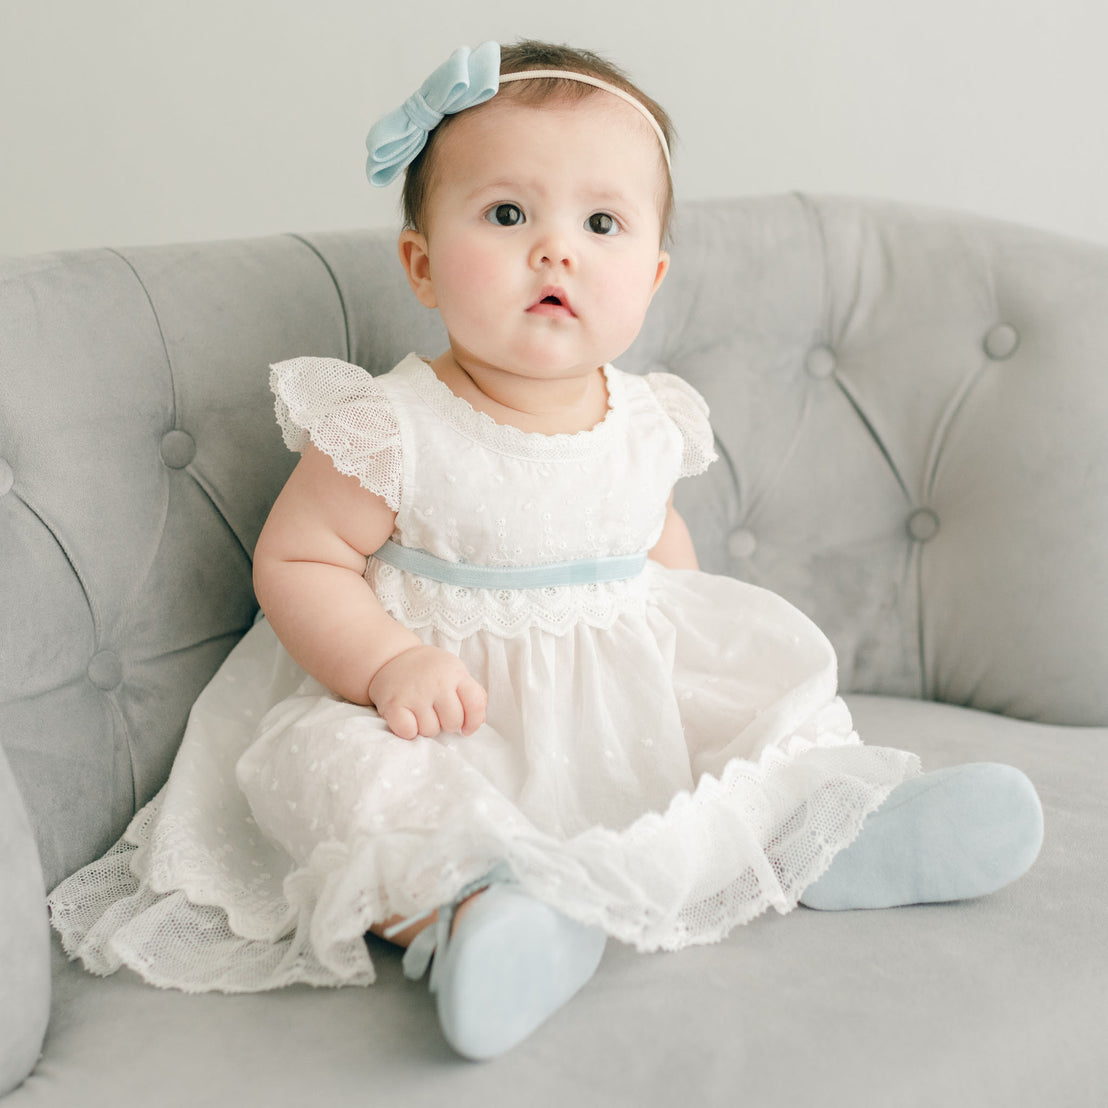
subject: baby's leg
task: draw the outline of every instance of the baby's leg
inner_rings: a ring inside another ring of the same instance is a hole
[[[396,916],[379,923],[371,925],[369,929],[371,933],[405,949],[407,949],[420,933],[436,922],[437,912],[408,926],[404,926],[404,917]]]
[[[902,783],[866,821],[858,838],[835,857],[828,871],[804,892],[799,901],[807,907],[826,910],[876,908],[964,899],[993,893],[1025,873],[1037,857],[1043,837],[1042,809],[1033,785],[1020,771],[1008,766],[982,763],[959,766],[929,773]]]
[[[405,925],[405,917],[396,916],[370,926],[371,933],[406,950],[424,930],[435,925],[438,919],[438,912],[436,911],[410,924]],[[451,926],[451,932],[455,929],[471,903],[481,893],[475,893],[460,902],[455,910]]]

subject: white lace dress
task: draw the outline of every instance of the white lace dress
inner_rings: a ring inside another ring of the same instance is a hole
[[[457,653],[489,694],[488,722],[476,734],[400,740],[373,711],[338,699],[297,668],[263,620],[237,646],[195,704],[170,780],[107,855],[64,882],[51,896],[52,917],[68,950],[96,973],[128,965],[153,983],[191,990],[257,990],[297,982],[330,985],[371,982],[375,973],[363,935],[374,922],[431,910],[502,861],[530,894],[645,951],[715,941],[769,907],[786,913],[896,784],[919,770],[914,755],[860,743],[836,688],[836,658],[821,631],[778,596],[730,578],[666,569],[652,562],[631,580],[531,589],[487,589],[446,585],[370,558],[365,576],[389,612],[426,641]],[[580,434],[544,436],[498,425],[449,392],[420,357],[410,356],[383,378],[335,360],[298,359],[275,366],[272,379],[285,440],[295,450],[310,440],[397,511],[394,541],[448,561],[500,567],[594,559],[645,552],[658,540],[673,483],[711,463],[713,441],[704,402],[685,382],[663,373],[640,378],[608,367],[609,409],[602,423]]]

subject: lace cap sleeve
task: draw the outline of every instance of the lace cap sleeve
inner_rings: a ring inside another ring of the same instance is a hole
[[[693,476],[704,472],[717,457],[714,447],[714,436],[709,420],[708,405],[700,394],[682,378],[669,373],[655,372],[646,375],[645,379],[661,407],[681,433],[684,445],[682,460],[681,477]]]
[[[393,511],[399,510],[402,484],[402,454],[399,427],[393,408],[383,389],[365,369],[336,359],[301,357],[271,365],[270,386],[275,396],[275,414],[287,448],[302,453],[309,441],[329,456],[340,473],[355,477],[363,487],[381,497]]]

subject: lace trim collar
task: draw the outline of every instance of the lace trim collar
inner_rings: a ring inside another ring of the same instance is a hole
[[[622,375],[610,365],[603,366],[608,396],[608,407],[604,418],[591,428],[574,433],[548,434],[524,431],[510,425],[497,423],[491,416],[472,407],[469,402],[453,393],[421,356],[411,353],[396,367],[407,379],[416,395],[444,422],[460,433],[482,445],[507,454],[542,459],[552,459],[584,456],[599,448],[616,434],[624,418]]]

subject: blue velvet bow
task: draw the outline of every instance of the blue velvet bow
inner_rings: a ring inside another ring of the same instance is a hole
[[[401,107],[391,112],[372,126],[366,141],[368,152],[366,171],[371,184],[380,187],[388,185],[422,151],[430,132],[448,114],[453,114],[488,100],[498,91],[499,83],[500,47],[490,40],[471,51],[468,47],[460,47],[424,81],[419,90],[407,99]]]

